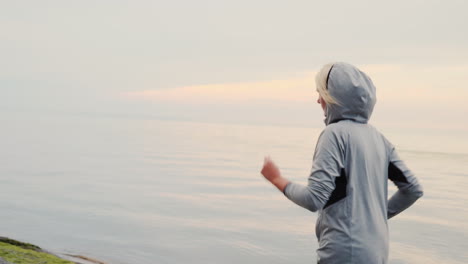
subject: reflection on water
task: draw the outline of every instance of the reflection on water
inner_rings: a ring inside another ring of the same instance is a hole
[[[2,117],[2,143],[0,175],[0,216],[3,235],[36,243],[57,252],[72,252],[106,260],[114,264],[194,263],[313,263],[317,246],[314,230],[316,215],[294,205],[260,177],[259,170],[265,154],[270,154],[279,164],[286,176],[304,184],[309,173],[314,147],[321,129],[215,124],[148,120],[46,117],[34,118],[16,117]],[[408,132],[387,131],[388,137],[400,148],[400,154],[418,176],[425,189],[425,196],[415,206],[390,221],[391,244],[390,263],[466,263],[468,259],[465,249],[468,238],[468,210],[465,206],[468,201],[468,154],[462,154],[467,140],[460,134],[455,136],[426,133],[423,137],[416,137]]]

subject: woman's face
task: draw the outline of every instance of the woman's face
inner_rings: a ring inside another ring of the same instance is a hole
[[[318,97],[317,103],[321,105],[322,109],[324,111],[324,115],[325,113],[326,103],[325,102],[321,96],[320,93]]]

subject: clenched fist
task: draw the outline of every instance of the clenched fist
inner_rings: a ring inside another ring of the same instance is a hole
[[[281,173],[279,169],[276,165],[271,159],[270,157],[265,157],[264,162],[263,169],[262,167],[261,173],[264,177],[274,185],[281,191],[283,192],[285,187],[289,182],[289,181],[281,176]]]

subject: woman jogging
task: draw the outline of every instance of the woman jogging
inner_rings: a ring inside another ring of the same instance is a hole
[[[376,102],[375,87],[367,75],[352,65],[345,63],[335,63],[324,66],[316,77],[317,90],[319,94],[318,102],[324,111],[326,128],[322,132],[318,140],[314,154],[312,170],[306,186],[291,182],[284,178],[272,160],[266,158],[261,173],[289,199],[295,203],[313,212],[320,212],[316,224],[316,233],[319,243],[317,251],[319,264],[378,264],[387,263],[388,255],[388,229],[387,220],[406,209],[423,195],[422,188],[413,174],[398,156],[394,146],[379,132],[368,123]],[[387,185],[389,179],[399,188],[397,192],[387,201]]]

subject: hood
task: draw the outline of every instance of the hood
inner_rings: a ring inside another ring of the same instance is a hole
[[[328,125],[343,120],[352,120],[361,123],[367,123],[373,111],[374,106],[376,102],[376,89],[370,78],[364,73],[354,66],[350,64],[341,62],[333,64],[328,76],[327,87],[330,94],[339,104],[327,104],[325,111],[325,124]]]

